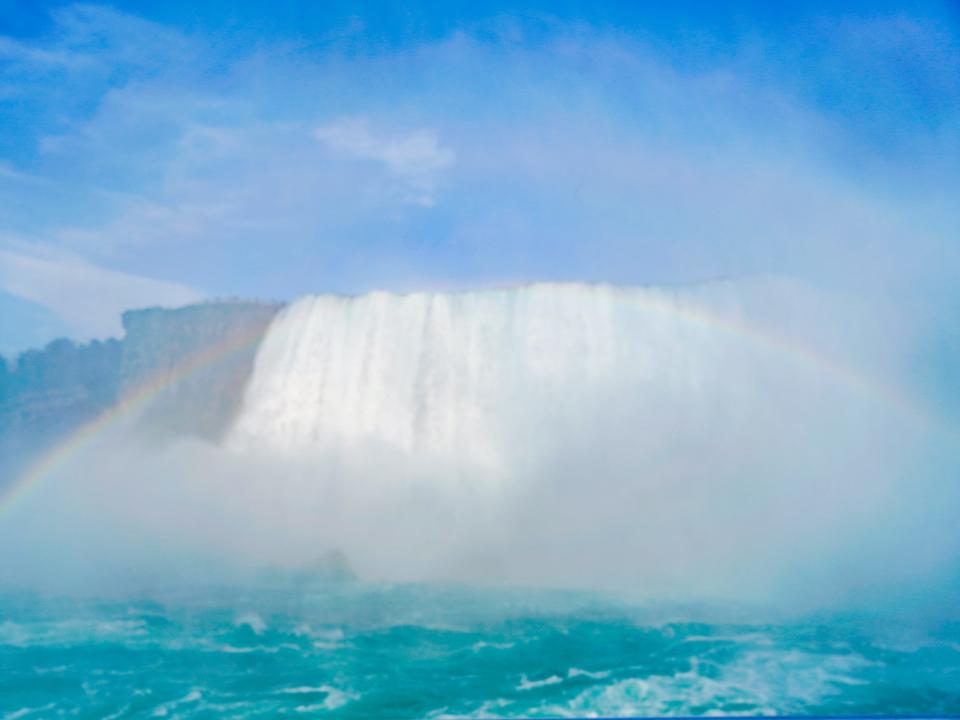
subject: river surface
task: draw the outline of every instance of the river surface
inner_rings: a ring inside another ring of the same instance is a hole
[[[476,589],[445,586],[344,583],[324,586],[291,585],[193,590],[134,600],[68,600],[24,594],[3,595],[0,606],[0,717],[164,718],[262,718],[285,717],[381,718],[623,716],[738,714],[853,715],[960,713],[960,624],[942,623],[921,628],[848,614],[821,615],[770,622],[750,621],[755,613],[729,608],[711,610],[626,604],[582,593]]]

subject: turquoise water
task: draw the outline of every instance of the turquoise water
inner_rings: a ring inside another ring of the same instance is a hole
[[[205,590],[132,601],[82,601],[7,594],[0,602],[0,718],[74,717],[259,718],[285,717],[388,718],[746,714],[947,714],[960,712],[960,625],[950,623],[914,628],[851,615],[825,615],[767,623],[748,621],[756,613],[631,606],[577,593],[484,590],[414,585],[378,586],[349,583],[321,588],[300,586]],[[688,619],[711,616],[710,623]]]

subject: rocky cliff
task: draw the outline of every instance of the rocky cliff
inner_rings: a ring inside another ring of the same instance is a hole
[[[25,351],[12,362],[0,357],[0,482],[21,470],[34,455],[129,396],[150,395],[137,422],[148,432],[168,434],[192,434],[214,439],[221,434],[237,410],[260,340],[281,305],[272,303],[215,302],[174,309],[153,308],[126,312],[123,317],[124,337],[81,345],[65,339],[55,340],[42,349]]]
[[[175,310],[153,309],[130,311],[123,315],[125,334],[119,371],[120,397],[143,391],[154,396],[146,406],[141,422],[154,431],[195,434],[211,439],[218,438],[237,411],[246,382],[252,370],[257,348],[267,327],[281,306],[274,304],[224,302],[189,306]]]

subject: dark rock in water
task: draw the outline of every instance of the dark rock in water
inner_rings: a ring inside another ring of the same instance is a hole
[[[293,574],[293,580],[298,583],[305,584],[355,581],[356,577],[344,552],[338,549],[334,549],[325,553]]]
[[[351,582],[357,579],[345,553],[339,549],[332,549],[320,555],[316,559],[297,568],[288,568],[280,566],[272,566],[261,568],[256,574],[255,580],[259,584],[270,587],[309,586]]]

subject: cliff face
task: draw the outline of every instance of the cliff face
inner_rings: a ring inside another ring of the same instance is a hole
[[[162,433],[185,433],[215,439],[221,435],[239,407],[246,382],[250,375],[259,343],[280,306],[272,304],[234,303],[209,303],[172,310],[156,309],[129,311],[122,316],[125,335],[119,372],[120,396],[142,392],[154,395],[139,420],[144,426]]]
[[[33,447],[38,447],[50,442],[110,407],[117,399],[121,358],[121,342],[117,340],[95,341],[86,345],[78,345],[68,340],[60,339],[50,343],[42,350],[32,350],[22,353],[13,367],[0,357],[0,467],[14,464]]]
[[[178,309],[150,309],[130,311],[123,315],[124,338],[80,345],[64,339],[55,340],[42,349],[23,352],[13,364],[0,357],[0,487],[28,464],[32,457],[131,394],[148,394],[151,400],[137,419],[143,430],[165,434],[193,434],[212,439],[219,437],[238,409],[260,340],[280,306],[276,304],[224,302],[201,304]]]

